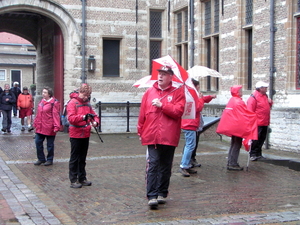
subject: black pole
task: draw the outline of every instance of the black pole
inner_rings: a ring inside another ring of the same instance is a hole
[[[129,127],[129,119],[130,111],[129,113],[130,104],[128,100],[127,103],[127,107],[126,105],[127,113],[127,131],[125,132],[130,132]]]
[[[99,132],[102,132],[101,127],[101,122],[102,118],[100,117],[102,117],[101,113],[102,109],[101,102],[100,100],[98,104],[99,106],[99,113],[98,111],[99,119],[99,127],[98,125]]]

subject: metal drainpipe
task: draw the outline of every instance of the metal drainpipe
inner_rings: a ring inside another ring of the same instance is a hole
[[[190,56],[190,67],[191,69],[194,65],[194,48],[195,50],[194,41],[194,24],[195,20],[194,19],[194,0],[190,0],[190,18],[191,30],[191,34],[190,41],[191,39]]]
[[[274,66],[274,48],[275,36],[276,28],[274,22],[275,9],[275,5],[274,1],[276,0],[270,0],[270,75],[269,96],[272,100],[275,93],[274,88],[274,73],[276,72],[276,68]],[[269,127],[268,132],[267,138],[266,141],[266,149],[269,149],[269,134],[271,130]]]
[[[85,83],[86,75],[85,71],[86,63],[86,49],[85,51],[86,43],[86,10],[86,2],[85,0],[81,0],[82,2],[82,35],[81,47],[82,63],[82,73],[81,77],[82,83]]]

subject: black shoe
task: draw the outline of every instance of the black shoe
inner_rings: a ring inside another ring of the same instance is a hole
[[[31,126],[31,127],[28,128],[28,132],[30,132],[35,129]]]
[[[53,162],[51,161],[46,161],[44,164],[44,166],[48,166],[53,165]]]
[[[238,165],[234,166],[227,166],[227,170],[236,171],[242,171],[243,169],[243,167],[241,167]]]
[[[258,155],[257,160],[268,160],[266,158],[262,156],[259,156]]]
[[[186,169],[180,168],[179,171],[184,177],[190,177],[190,174]]]
[[[42,165],[40,164],[45,163],[45,161],[41,161],[39,160],[35,162],[34,165]]]
[[[9,129],[7,129],[7,133],[11,133],[11,130]]]
[[[90,181],[85,180],[79,183],[83,185],[81,186],[91,186],[92,184],[92,182]]]
[[[198,160],[194,159],[191,159],[192,168],[195,167],[201,167],[201,164],[196,161]]]
[[[6,129],[2,128],[1,130],[2,132],[6,132]]]
[[[82,184],[75,182],[73,183],[71,183],[70,187],[73,188],[82,188]]]
[[[196,174],[198,172],[196,170],[190,169],[186,169],[186,171],[190,174]]]

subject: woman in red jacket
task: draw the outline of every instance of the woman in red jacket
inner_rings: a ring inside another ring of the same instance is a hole
[[[146,177],[148,205],[152,208],[156,208],[158,204],[162,204],[166,202],[165,198],[167,197],[171,174],[172,165],[175,149],[178,145],[180,137],[181,118],[184,111],[185,101],[184,88],[180,87],[176,88],[172,86],[172,81],[173,71],[169,66],[164,66],[159,70],[158,81],[154,85],[147,90],[142,99],[137,129],[142,145],[147,145],[148,149]]]
[[[231,93],[232,97],[229,101],[224,110],[218,126],[216,132],[222,134],[226,135],[231,137],[231,145],[229,150],[228,157],[227,169],[230,170],[240,171],[244,169],[238,163],[238,159],[243,138],[248,138],[253,140],[257,140],[257,123],[256,114],[248,110],[245,103],[242,99],[242,85],[236,85],[231,88]]]
[[[53,92],[51,88],[45,87],[42,93],[43,98],[38,105],[36,118],[35,118],[33,126],[34,126],[36,135],[35,136],[35,141],[38,161],[35,162],[34,165],[41,165],[43,162],[45,166],[52,165],[54,156],[54,142],[56,134],[60,129],[60,103],[53,96]],[[46,159],[45,157],[43,143],[46,138],[47,140],[47,149],[48,153]]]
[[[99,123],[99,118],[94,111],[91,106],[89,100],[92,90],[90,86],[86,84],[82,84],[79,90],[78,94],[75,93],[69,96],[72,98],[69,102],[66,107],[69,124],[69,134],[71,146],[71,149],[69,165],[69,177],[71,184],[70,188],[80,188],[83,186],[91,186],[92,182],[87,180],[85,167],[86,165],[86,160],[89,144],[89,139],[91,131],[91,126],[97,127]]]

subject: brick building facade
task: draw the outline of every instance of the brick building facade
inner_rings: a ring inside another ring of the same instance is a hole
[[[138,0],[116,1],[83,0],[74,2],[69,0],[47,1],[1,0],[0,5],[0,30],[16,34],[29,40],[37,49],[37,73],[36,82],[38,96],[44,84],[53,86],[61,100],[68,98],[68,93],[84,81],[90,83],[94,90],[92,98],[97,102],[140,102],[144,89],[138,89],[131,86],[135,81],[151,73],[151,59],[169,54],[187,69],[194,65],[203,65],[217,70],[223,74],[223,78],[201,78],[201,91],[205,94],[217,94],[218,98],[210,105],[206,106],[205,113],[210,114],[216,110],[209,109],[224,107],[230,97],[229,88],[235,84],[242,84],[244,88],[244,99],[246,100],[253,90],[256,82],[262,80],[271,83],[271,96],[275,102],[272,110],[271,129],[269,144],[273,147],[285,150],[298,151],[300,143],[298,139],[299,134],[300,86],[299,61],[298,57],[300,35],[298,29],[299,1],[273,0],[228,0],[224,1],[214,0]],[[96,61],[94,71],[88,70],[90,56],[94,56]]]

